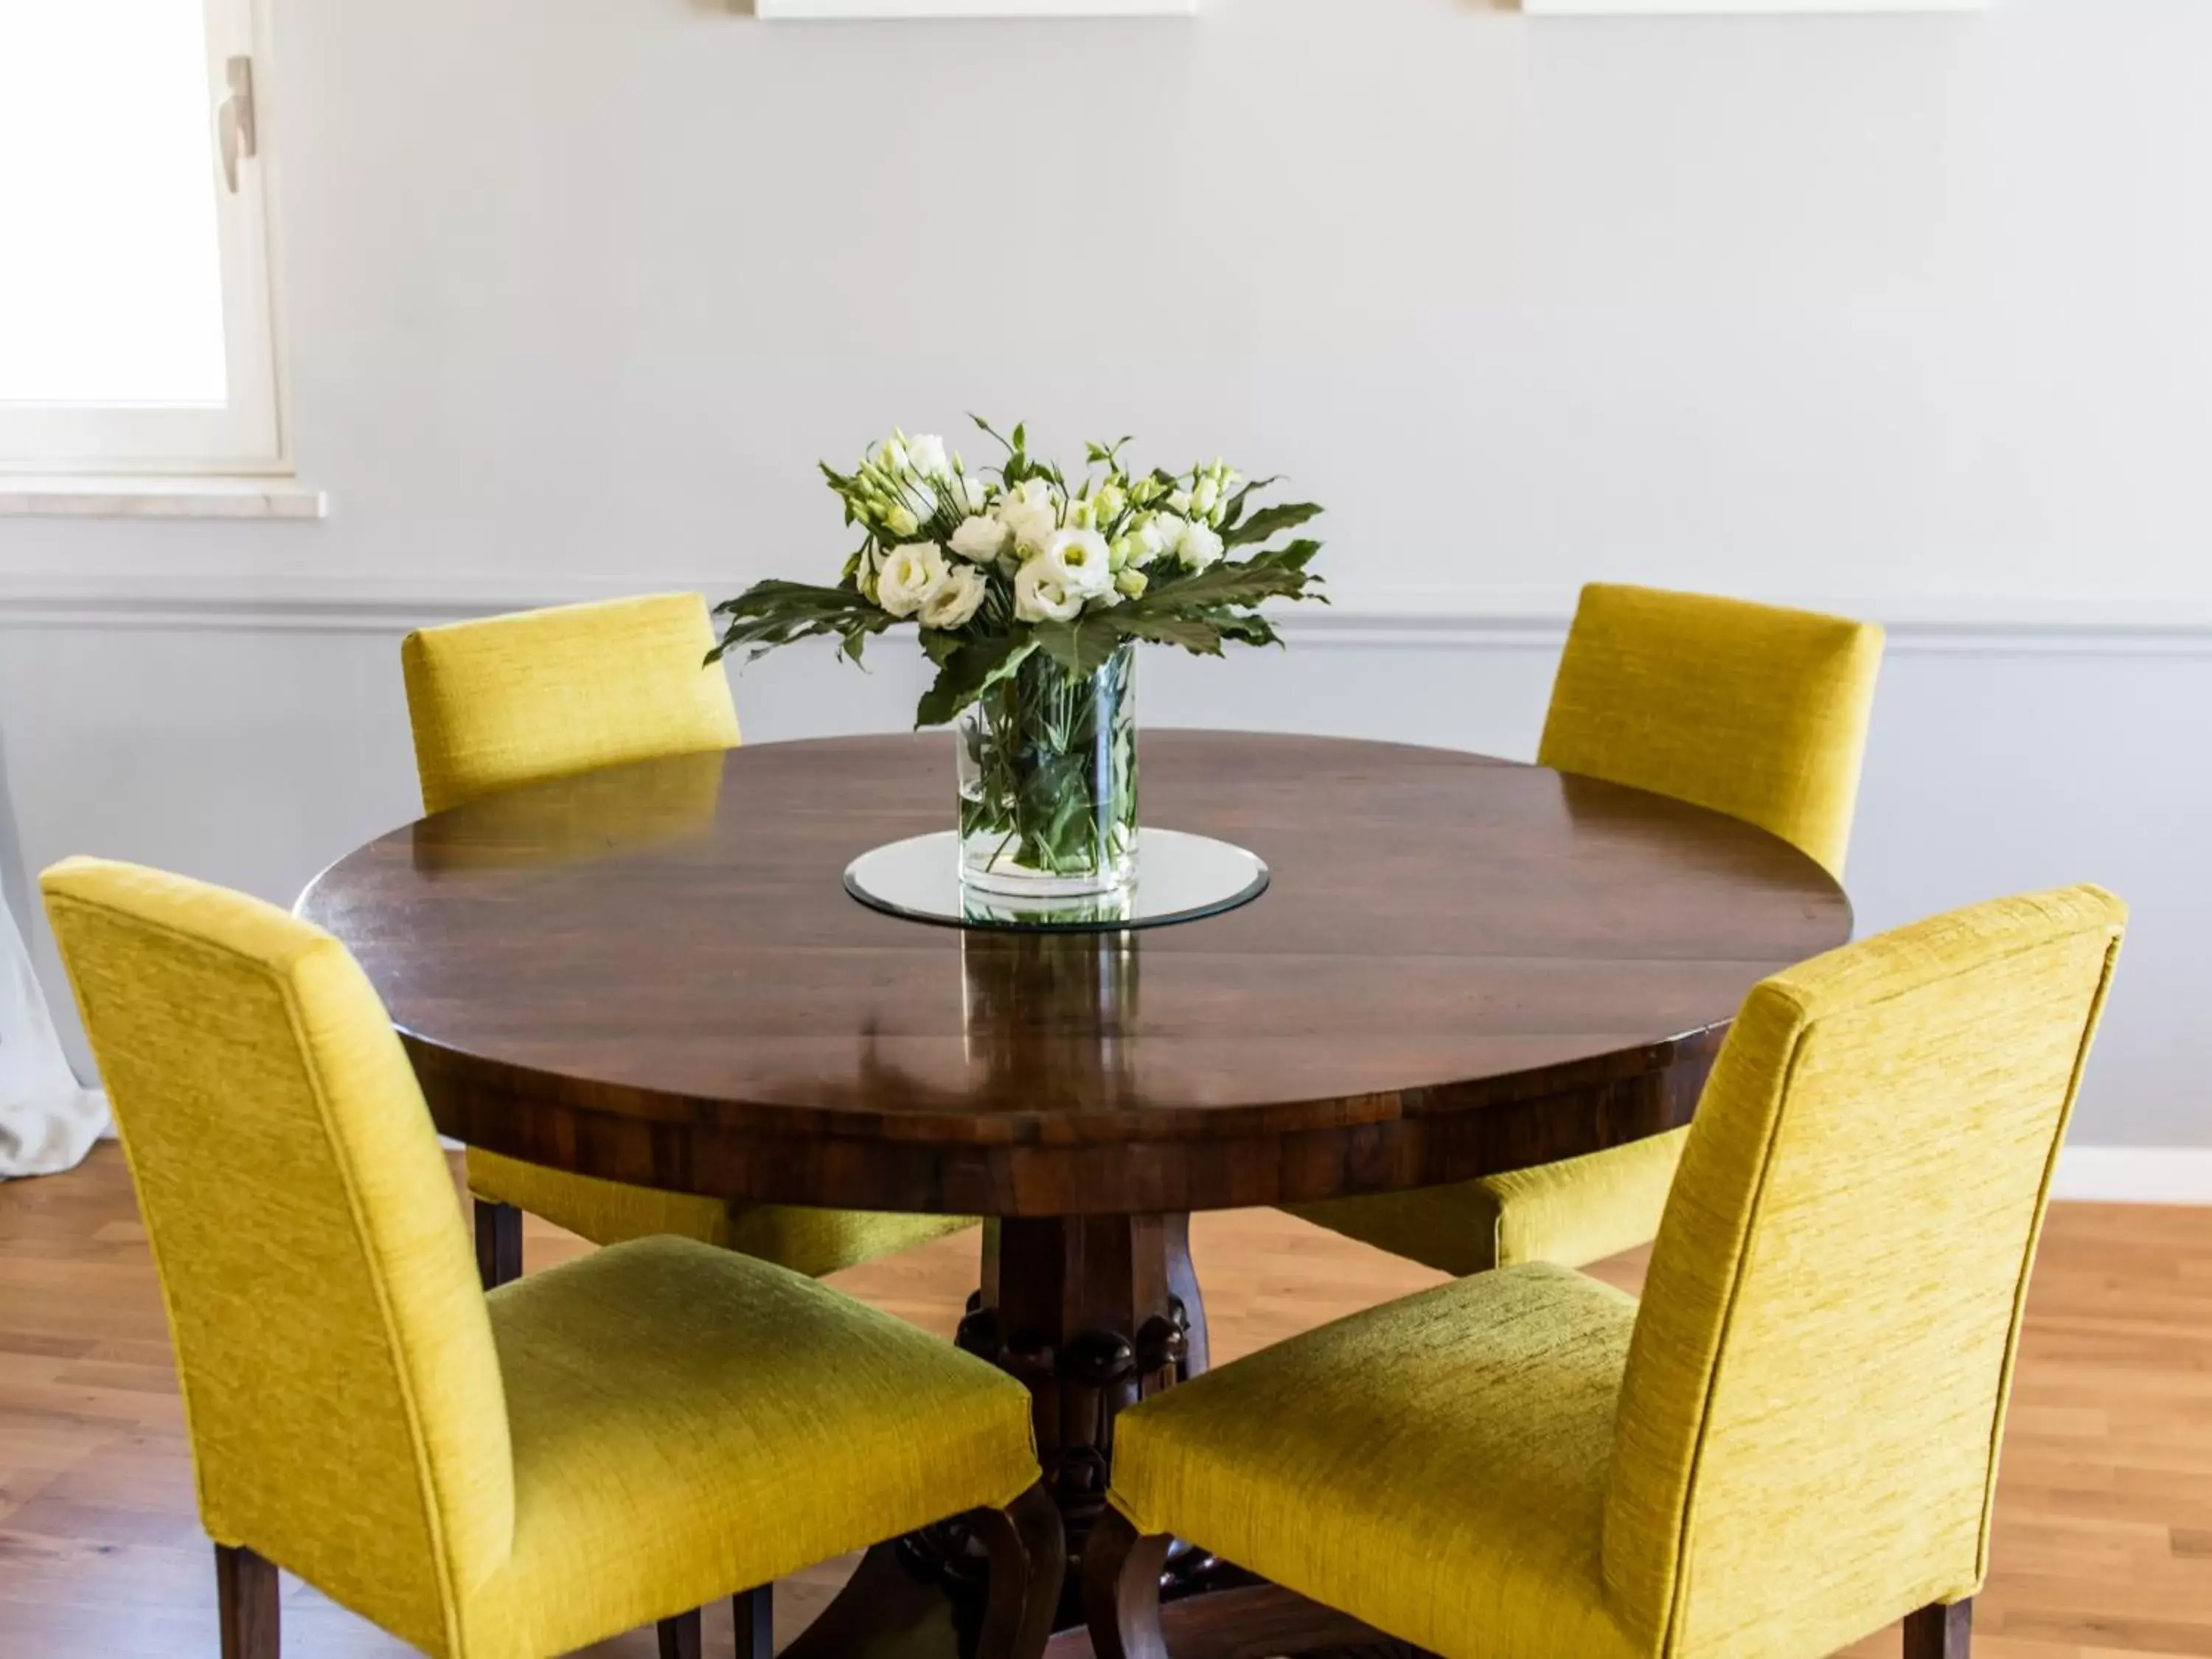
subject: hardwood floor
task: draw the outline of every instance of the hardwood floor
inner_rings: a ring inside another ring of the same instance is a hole
[[[2063,1205],[2056,1211],[2034,1289],[2000,1494],[1993,1580],[1976,1618],[1980,1659],[2112,1659],[2118,1655],[2212,1656],[2212,1212]],[[50,1659],[66,1654],[195,1659],[215,1650],[212,1556],[195,1518],[191,1473],[157,1291],[119,1152],[107,1146],[76,1175],[0,1186],[0,1659]],[[1217,1364],[1353,1310],[1437,1282],[1438,1276],[1269,1212],[1200,1217],[1194,1247],[1206,1279]],[[948,1336],[976,1274],[973,1233],[839,1276],[845,1290]],[[408,1650],[289,1579],[283,1597],[289,1652],[317,1659],[390,1659]],[[805,1574],[778,1587],[777,1640],[788,1641],[841,1583],[848,1562]],[[538,1268],[587,1247],[532,1222],[526,1261]],[[594,1659],[648,1659],[656,1648],[649,1631],[591,1649]],[[709,1614],[708,1651],[729,1651],[727,1606]],[[1894,1631],[1851,1650],[1851,1659],[1898,1654]],[[1633,1289],[1642,1262],[1624,1257],[1601,1275]]]

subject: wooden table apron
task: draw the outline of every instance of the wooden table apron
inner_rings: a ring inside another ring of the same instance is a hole
[[[1044,1466],[1078,1544],[1103,1498],[1115,1412],[1206,1364],[1204,1309],[1187,1248],[1189,1212],[1440,1185],[1588,1153],[1686,1123],[1734,1009],[1759,978],[1849,938],[1849,903],[1812,860],[1757,828],[1668,799],[1466,753],[1317,738],[1152,731],[1142,738],[1143,821],[1245,844],[1269,861],[1273,885],[1246,909],[1170,928],[1118,935],[1018,935],[933,929],[876,914],[843,893],[841,871],[863,850],[951,823],[953,753],[945,734],[770,744],[617,768],[494,795],[376,840],[318,878],[299,908],[349,945],[400,1026],[440,1128],[469,1143],[585,1175],[746,1201],[997,1217],[962,1340],[1031,1388]],[[848,1644],[895,1613],[889,1552],[879,1552],[810,1647]]]

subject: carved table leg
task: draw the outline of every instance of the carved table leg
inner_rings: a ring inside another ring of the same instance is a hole
[[[1004,1220],[986,1245],[982,1285],[957,1339],[962,1347],[1000,1365],[1030,1389],[1046,1486],[1060,1508],[1073,1559],[1079,1562],[1082,1545],[1103,1507],[1110,1473],[1113,1420],[1123,1408],[1175,1383],[1189,1362],[1189,1313],[1170,1288],[1171,1273],[1190,1281],[1187,1218],[1152,1216]],[[1071,1572],[1067,1623],[1076,1615]]]
[[[1181,1376],[1183,1381],[1203,1374],[1211,1367],[1206,1312],[1200,1286],[1189,1252],[1190,1218],[1183,1213],[1165,1216],[1168,1285],[1172,1297],[1182,1305],[1188,1352]]]

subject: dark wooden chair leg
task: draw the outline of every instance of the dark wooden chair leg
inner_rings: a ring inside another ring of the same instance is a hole
[[[487,1291],[522,1277],[523,1213],[517,1206],[474,1198],[473,1201],[476,1249],[480,1280]]]
[[[1085,1612],[1096,1659],[1168,1659],[1160,1622],[1160,1578],[1173,1540],[1168,1535],[1146,1536],[1117,1511],[1109,1508],[1100,1517],[1086,1541],[1082,1566]]]
[[[280,1659],[278,1581],[276,1567],[249,1549],[219,1546],[216,1548],[222,1659]]]
[[[976,1531],[988,1552],[988,1595],[976,1659],[1039,1659],[1050,1636],[1066,1571],[1066,1544],[1060,1510],[1042,1482],[1026,1491],[1004,1510],[980,1511],[976,1517]]]
[[[733,1597],[736,1659],[771,1659],[774,1652],[773,1631],[773,1586],[762,1586]]]
[[[1969,1659],[1972,1640],[1972,1598],[1956,1603],[1928,1607],[1909,1616],[1904,1625],[1903,1659]]]
[[[659,1659],[702,1659],[702,1620],[700,1612],[695,1611],[660,1621],[657,1626]]]

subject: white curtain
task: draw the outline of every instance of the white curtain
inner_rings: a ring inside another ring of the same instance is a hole
[[[4,902],[0,902],[0,1179],[58,1173],[80,1163],[108,1126],[108,1115],[104,1094],[81,1086],[67,1061],[21,935]]]

